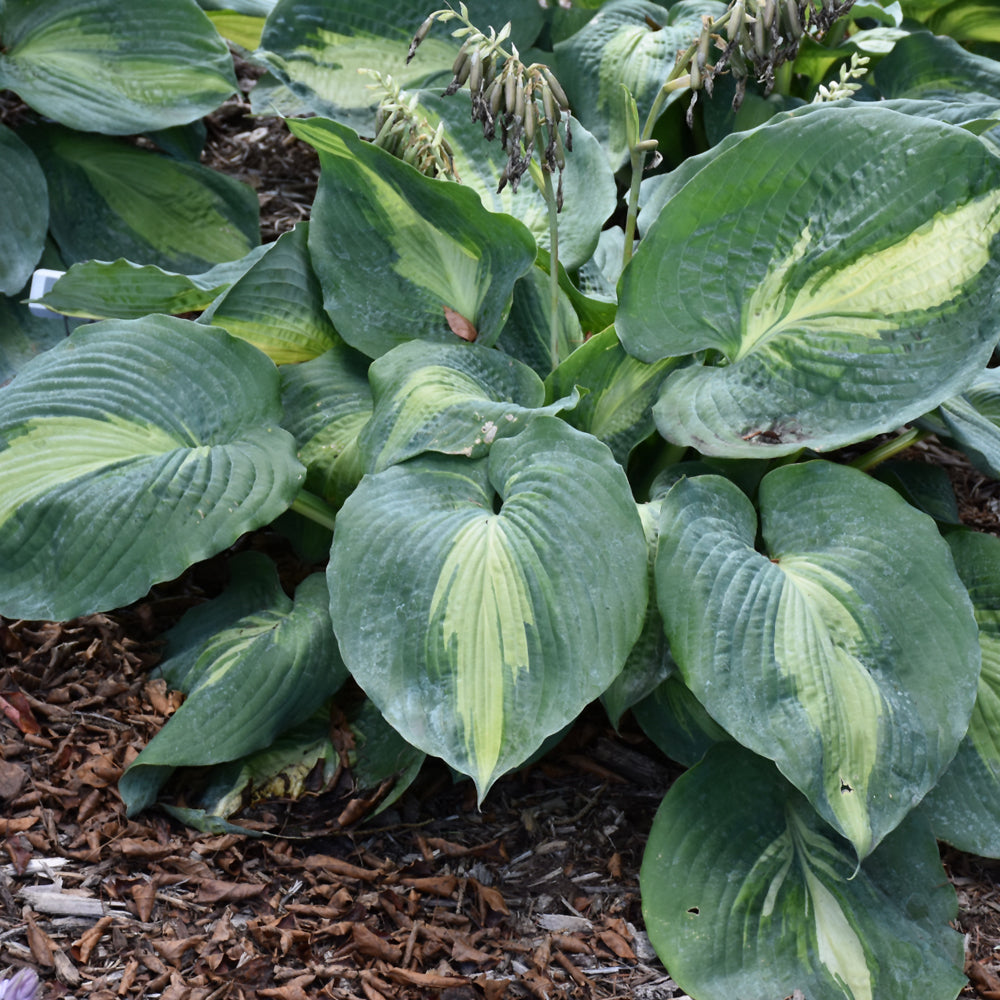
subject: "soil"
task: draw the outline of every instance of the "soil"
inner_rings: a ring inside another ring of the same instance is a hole
[[[0,968],[33,966],[44,983],[42,997],[160,997],[170,1000],[259,997],[475,1000],[524,997],[658,1000],[685,996],[654,955],[644,932],[637,880],[645,839],[660,798],[678,772],[627,718],[616,733],[599,710],[588,711],[561,744],[541,761],[500,781],[478,810],[471,785],[430,762],[410,789],[385,812],[371,816],[377,798],[356,786],[348,767],[325,781],[315,772],[302,797],[249,802],[235,820],[261,836],[194,832],[158,810],[127,818],[115,786],[120,774],[175,710],[181,699],[150,674],[159,657],[159,636],[185,609],[218,593],[225,582],[224,562],[214,559],[123,611],[61,623],[0,621],[0,838]],[[307,217],[318,173],[317,156],[276,121],[252,119],[245,99],[233,99],[209,119],[205,161],[253,185],[261,201],[263,238],[268,241]],[[970,983],[963,998],[1000,999],[1000,863],[941,848],[945,868],[959,895],[958,929],[966,934]],[[1000,535],[1000,486],[975,472],[963,458],[930,440],[906,456],[943,466],[950,475],[965,523]],[[301,572],[279,538],[264,531],[237,544],[268,549],[293,575]],[[336,716],[330,724],[335,744],[346,748],[350,735]],[[243,66],[244,90],[256,74]]]

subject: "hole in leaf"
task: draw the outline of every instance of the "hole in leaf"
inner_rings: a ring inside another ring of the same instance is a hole
[[[688,909],[687,913],[691,915],[696,916],[700,915],[700,908],[696,906]]]
[[[851,785],[842,779],[841,778],[840,785],[840,790],[842,794],[850,793],[854,791]]]

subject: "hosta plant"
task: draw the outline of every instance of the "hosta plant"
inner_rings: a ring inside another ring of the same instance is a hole
[[[349,675],[368,697],[352,709],[358,773],[374,784],[396,774],[398,795],[430,754],[472,779],[480,800],[599,698],[615,724],[630,709],[663,751],[690,769],[666,791],[640,873],[649,935],[674,978],[694,998],[842,1000],[955,997],[962,985],[962,944],[935,840],[1000,857],[1000,673],[997,669],[1000,540],[962,528],[938,468],[890,459],[932,434],[993,476],[1000,475],[1000,387],[989,364],[1000,335],[1000,75],[993,36],[972,3],[847,4],[757,0],[616,0],[574,11],[523,0],[430,13],[412,0],[360,10],[346,0],[264,0],[206,14],[191,0],[135,0],[125,18],[110,0],[0,1],[0,84],[21,100],[2,129],[0,312],[0,614],[57,620],[125,605],[256,530],[277,526],[316,564],[292,591],[262,554],[233,556],[232,584],[170,631],[160,672],[187,700],[120,781],[130,811],[154,806],[187,766],[215,766],[214,790],[174,815],[212,829],[229,822],[246,790],[281,772],[290,788],[333,755],[324,719]],[[200,118],[236,88],[221,32],[267,70],[252,96],[257,113],[287,112],[292,135],[316,149],[322,169],[311,217],[270,245],[258,245],[253,193],[199,164]],[[43,301],[65,324],[28,313],[26,280],[39,264],[66,271]]]

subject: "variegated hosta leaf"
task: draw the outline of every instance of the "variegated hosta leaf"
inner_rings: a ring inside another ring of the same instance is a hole
[[[775,762],[825,819],[854,843],[860,858],[868,854],[936,782],[958,749],[972,711],[980,662],[978,635],[969,598],[932,520],[910,507],[893,490],[846,466],[816,462],[778,468],[764,477],[758,490],[763,551],[754,550],[758,521],[749,499],[730,481],[709,475],[679,482],[664,498],[657,566],[657,592],[672,653],[688,686],[711,714],[737,741]]]
[[[655,600],[648,601],[642,633],[629,653],[622,670],[600,697],[612,724],[617,727],[624,713],[648,695],[676,669],[669,653],[661,616]],[[657,548],[661,501],[636,505],[647,542],[647,578],[651,594],[655,589],[655,559]]]
[[[934,837],[925,821],[912,815],[859,867],[850,846],[823,824],[802,797],[765,761],[731,743],[712,749],[702,762],[680,777],[667,794],[653,822],[640,874],[644,916],[650,939],[675,980],[691,995],[707,1000],[738,997],[742,1000],[774,1000],[798,993],[812,1000],[911,1000],[917,982],[922,998],[952,1000],[964,983],[962,937],[947,925],[957,914],[956,896],[942,869]]]
[[[155,316],[133,321],[109,321],[87,326],[28,364],[0,394],[0,612],[6,616],[63,620],[85,613],[119,607],[143,596],[154,582],[173,579],[189,565],[229,547],[241,534],[269,523],[292,504],[305,473],[295,457],[293,438],[279,426],[278,376],[273,364],[255,349],[221,331],[170,317]]]
[[[468,94],[464,93],[442,98],[433,89],[421,92],[419,109],[433,126],[444,121],[447,139],[454,155],[455,169],[463,185],[477,191],[485,207],[491,211],[508,214],[522,221],[531,231],[538,245],[549,250],[549,225],[548,210],[539,184],[541,173],[536,154],[530,175],[523,178],[516,192],[508,185],[498,193],[499,182],[508,157],[501,145],[499,135],[490,143],[483,138],[482,125],[471,119]],[[562,173],[563,207],[558,216],[558,248],[560,262],[569,270],[575,270],[589,260],[597,246],[602,227],[616,209],[617,191],[614,175],[600,144],[586,128],[574,119],[571,124],[572,150],[565,157],[566,166]],[[544,147],[544,130],[536,143]]]
[[[969,387],[960,395],[944,401],[935,415],[928,415],[928,423],[943,437],[950,440],[967,455],[976,466],[992,477],[1000,477],[1000,369],[983,369]],[[934,416],[939,416],[944,426],[938,426]]]
[[[282,235],[211,310],[210,322],[251,343],[270,357],[277,365],[314,359],[341,341],[323,306],[323,292],[313,271],[307,247],[308,223],[303,223]]]
[[[654,413],[660,432],[673,443],[696,446],[702,453],[738,457],[788,454],[805,447],[824,451],[895,428],[961,391],[987,360],[1000,328],[992,303],[1000,278],[1000,256],[994,249],[1000,229],[1000,161],[974,136],[963,130],[867,105],[821,108],[751,133],[711,159],[676,191],[654,222],[621,279],[617,330],[626,350],[647,361],[710,349],[721,357],[716,365],[680,370],[667,379]]]
[[[496,345],[498,349],[529,366],[543,378],[553,371],[552,350],[549,273],[537,264],[515,283],[511,309]],[[576,350],[584,340],[581,322],[569,294],[560,286],[558,299],[556,348],[558,357],[566,358]]]
[[[375,107],[379,99],[378,92],[368,87],[372,79],[361,71],[373,68],[390,76],[403,87],[415,88],[437,74],[450,80],[450,70],[460,43],[449,34],[458,22],[435,28],[423,41],[413,61],[406,63],[407,50],[414,34],[432,8],[420,0],[384,0],[376,5],[360,6],[352,0],[279,0],[267,19],[258,56],[264,59],[278,77],[316,113],[371,135]],[[525,48],[533,42],[541,27],[542,13],[535,0],[507,0],[503,3],[472,0],[467,4],[472,18],[485,32],[491,23],[499,30],[508,19],[514,22],[513,41]]]
[[[611,0],[577,33],[556,45],[556,71],[575,112],[602,143],[611,167],[617,169],[629,159],[621,86],[625,85],[636,100],[641,123],[645,121],[661,85],[674,67],[678,52],[687,48],[701,33],[703,15],[721,16],[726,10],[725,5],[714,0],[680,0],[668,8],[645,0]],[[677,91],[673,100],[681,97],[687,92]]]
[[[0,7],[0,38],[4,39],[0,62],[0,89],[14,89],[31,108],[76,130],[124,135],[154,130],[193,121],[211,112],[238,88],[229,51],[205,14],[188,0],[130,0],[126,5],[114,0],[6,0]]]
[[[426,454],[364,479],[339,513],[329,567],[332,618],[347,666],[391,725],[411,743],[474,778],[481,799],[498,776],[521,763],[612,682],[640,631],[646,604],[646,543],[626,478],[605,446],[554,417],[533,418],[518,436],[497,440],[483,460]]]
[[[369,359],[341,343],[316,359],[300,364],[280,368],[284,414],[283,425],[295,436],[300,459],[307,467],[306,487],[339,506],[357,484],[363,473],[358,443],[359,434],[371,416],[373,406],[368,377]]]
[[[979,639],[982,652],[982,665],[977,698],[968,730],[950,767],[924,800],[920,808],[928,817],[937,836],[960,849],[991,857],[1000,857],[1000,827],[996,821],[1000,810],[1000,540],[993,536],[969,531],[958,531],[947,536],[959,574],[969,591],[979,628]]]
[[[311,218],[308,245],[316,273],[322,285],[325,307],[345,342],[373,358],[410,339],[425,339],[456,343],[446,309],[472,324],[479,343],[492,346],[509,312],[515,281],[532,267],[536,254],[535,241],[526,227],[515,219],[486,211],[475,193],[455,183],[431,179],[335,122],[313,119],[288,123],[295,134],[319,149],[322,171]]]
[[[201,274],[188,275],[167,271],[153,265],[141,265],[122,258],[112,261],[87,260],[73,265],[40,300],[47,308],[64,315],[95,319],[109,318],[136,319],[153,313],[180,314],[204,310],[268,249],[261,245],[239,260],[218,265]]]
[[[533,370],[501,352],[468,344],[452,346],[411,342],[398,346],[372,363],[369,374],[374,400],[374,412],[359,441],[367,472],[377,472],[426,451],[476,458],[484,456],[496,440],[518,434],[530,419],[572,408],[580,396],[571,389],[567,396],[544,407],[545,387]]]
[[[45,170],[49,188],[51,232],[67,264],[88,259],[114,261],[121,257],[185,274],[196,274],[218,263],[244,258],[259,242],[259,208],[256,195],[249,186],[199,164],[172,159],[106,136],[76,133],[54,126],[38,126],[18,132],[31,146]]]
[[[45,175],[32,152],[12,130],[0,123],[0,159],[4,163],[0,175],[0,263],[0,295],[13,295],[21,291],[29,279],[43,252],[48,224],[48,201]]]
[[[188,695],[181,706],[122,776],[119,788],[130,815],[151,804],[157,791],[175,767],[202,766],[236,760],[271,745],[281,733],[307,718],[342,685],[348,674],[339,656],[329,617],[329,598],[325,578],[317,572],[298,586],[294,602],[284,594],[273,564],[260,554],[248,553],[233,564],[235,583],[214,608],[198,608],[198,621],[174,631],[167,657],[158,669],[172,687]],[[219,627],[206,633],[204,625],[211,620]]]
[[[633,448],[655,430],[651,409],[668,374],[686,362],[682,359],[668,358],[649,364],[638,360],[624,351],[612,327],[588,339],[546,379],[551,395],[566,394],[576,385],[587,390],[578,406],[564,416],[569,423],[596,436],[610,447],[619,463],[625,465]]]

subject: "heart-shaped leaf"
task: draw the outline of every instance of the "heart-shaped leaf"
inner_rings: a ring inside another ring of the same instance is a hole
[[[339,513],[329,567],[332,617],[346,664],[387,720],[405,739],[474,778],[481,799],[498,776],[525,761],[547,736],[559,730],[614,680],[641,628],[646,601],[646,542],[625,475],[603,444],[550,416],[532,419],[518,436],[495,441],[487,457],[477,460],[426,454],[364,479]]]
[[[399,346],[372,363],[369,374],[375,404],[373,414],[360,439],[366,471],[377,472],[426,451],[477,458],[484,456],[496,440],[518,434],[529,419],[571,408],[580,396],[574,392],[548,406],[544,406],[545,387],[533,370],[501,352],[472,345],[430,345],[413,341]]]
[[[834,834],[769,763],[730,743],[715,748],[671,787],[654,819],[640,874],[644,916],[651,941],[673,977],[688,993],[706,1000],[774,1000],[799,993],[813,1000],[910,1000],[917,981],[922,995],[935,1000],[952,1000],[964,983],[962,937],[947,925],[957,914],[955,893],[944,874],[933,835],[921,817],[909,817],[859,869],[849,845]]]
[[[478,334],[478,343],[490,346],[498,336],[509,310],[515,281],[533,265],[536,254],[535,241],[525,226],[512,218],[486,211],[476,193],[455,183],[430,179],[371,143],[362,142],[351,130],[332,121],[313,119],[289,123],[293,133],[319,149],[322,171],[310,224],[309,247],[314,268],[322,284],[325,306],[341,336],[352,346],[374,358],[406,340],[425,339],[454,343],[456,338],[444,310],[449,309],[469,321]]]
[[[712,158],[677,191],[658,216],[621,279],[617,329],[625,349],[646,361],[710,349],[721,359],[716,364],[675,372],[666,382],[654,415],[661,433],[674,443],[696,446],[702,453],[738,457],[788,454],[805,447],[823,451],[891,430],[963,390],[972,372],[984,367],[1000,328],[992,302],[1000,279],[1000,257],[993,248],[1000,229],[1000,160],[967,131],[871,106],[826,107],[753,132]]]
[[[270,522],[292,504],[304,476],[291,436],[281,428],[277,370],[259,351],[219,330],[171,317],[155,316],[133,321],[107,321],[81,328],[54,348],[30,362],[0,394],[0,613],[13,617],[65,620],[85,613],[122,606],[143,596],[154,582],[173,579],[189,565],[230,546],[241,534]]]
[[[1000,633],[1000,538],[971,531],[957,531],[947,536],[960,576],[969,590],[979,627],[982,665],[977,698],[968,730],[950,767],[924,800],[920,808],[928,817],[937,836],[963,850],[991,857],[1000,857],[1000,830],[996,820],[1000,805]]]
[[[127,135],[194,121],[209,113],[238,89],[229,51],[205,14],[191,0],[131,0],[124,6],[116,0],[6,0],[0,7],[0,38],[4,38],[0,62],[0,89],[14,89],[35,111],[80,131]]]
[[[980,658],[976,625],[968,595],[932,520],[910,507],[891,489],[846,466],[817,462],[778,468],[763,478],[759,490],[763,552],[756,551],[757,517],[747,497],[728,480],[708,475],[678,482],[664,498],[657,571],[658,598],[673,655],[688,686],[713,717],[740,743],[771,759],[824,817],[854,843],[860,857],[867,855],[939,779],[964,736],[975,697]]]

